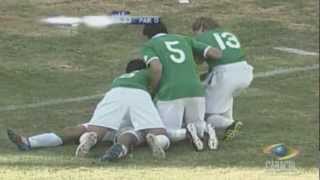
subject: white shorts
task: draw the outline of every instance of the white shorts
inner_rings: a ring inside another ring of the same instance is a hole
[[[157,107],[161,117],[165,126],[168,131],[180,129],[184,127],[183,121],[184,119],[186,124],[190,123],[194,123],[202,126],[204,122],[205,110],[205,98],[203,97],[192,97],[188,98],[180,98],[175,100],[167,101],[158,101],[157,103]]]
[[[150,96],[146,91],[138,89],[131,88],[117,87],[119,88],[114,88],[107,92],[104,97],[97,106],[91,119],[87,124],[90,125],[99,126],[109,128],[114,130],[118,130],[121,128],[129,126],[133,127],[135,131],[146,129],[160,128],[164,128],[163,122],[162,122],[158,112],[155,107],[153,102]]]
[[[219,65],[214,68],[211,73],[209,73],[208,77],[205,81],[206,97],[206,113],[211,114],[219,114],[224,113],[232,109],[233,103],[233,97],[238,96],[243,89],[247,88],[250,84],[253,78],[253,67],[246,62],[241,62],[223,65]]]

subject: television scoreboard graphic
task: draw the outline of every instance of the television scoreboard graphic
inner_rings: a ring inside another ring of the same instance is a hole
[[[160,17],[158,16],[132,16],[128,15],[131,13],[128,11],[112,11],[111,15],[113,18],[118,20],[118,22],[126,24],[156,24],[160,22]]]
[[[49,25],[64,27],[76,27],[82,24],[89,27],[103,28],[115,24],[128,24],[139,25],[152,24],[156,24],[160,22],[160,17],[158,16],[131,16],[129,11],[122,10],[118,11],[114,10],[111,14],[96,16],[71,17],[67,16],[57,16],[41,19],[41,23],[42,22]]]

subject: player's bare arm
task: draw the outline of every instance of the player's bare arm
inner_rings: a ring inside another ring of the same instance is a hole
[[[222,57],[222,53],[221,50],[217,49],[219,48],[215,48],[209,47],[211,48],[208,48],[205,52],[204,56],[209,59],[212,60],[217,60],[221,58]]]
[[[204,58],[200,55],[198,54],[194,54],[194,60],[197,65],[200,65],[204,63],[205,62]]]
[[[152,61],[151,61],[149,65],[150,66],[151,80],[150,85],[151,83],[151,94],[155,94],[157,92],[161,78],[162,74],[162,64],[161,64],[159,59],[157,59]]]
[[[204,52],[203,56],[205,57],[201,57],[197,54],[195,54],[195,58],[194,59],[196,63],[197,64],[199,65],[204,63],[205,62],[205,58],[207,58],[207,59],[215,61],[221,58],[222,56],[222,51],[217,48],[209,47],[204,51]]]

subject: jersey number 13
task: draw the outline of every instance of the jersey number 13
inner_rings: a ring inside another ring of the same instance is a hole
[[[240,43],[235,35],[231,33],[227,32],[222,32],[224,33],[213,33],[213,35],[217,42],[221,50],[225,50],[227,47],[232,48],[240,48]]]

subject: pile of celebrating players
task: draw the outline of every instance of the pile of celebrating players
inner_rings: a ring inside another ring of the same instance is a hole
[[[248,64],[243,50],[237,37],[232,33],[224,29],[212,18],[202,17],[196,19],[192,26],[194,37],[190,37],[174,34],[169,34],[166,25],[161,21],[156,24],[148,24],[144,25],[142,34],[149,39],[141,49],[141,57],[130,60],[126,66],[124,73],[113,80],[111,88],[97,105],[91,118],[88,122],[72,127],[68,127],[56,132],[43,133],[27,137],[19,134],[11,129],[7,129],[8,137],[17,146],[19,150],[26,151],[37,148],[54,147],[74,142],[79,143],[74,154],[79,157],[85,157],[98,142],[112,142],[112,146],[108,147],[104,154],[99,157],[99,161],[113,161],[125,158],[136,146],[148,145],[154,158],[165,158],[167,149],[178,141],[189,140],[196,151],[211,150],[217,150],[219,141],[216,132],[217,128],[223,130],[222,141],[229,141],[238,135],[242,126],[242,122],[233,118],[233,100],[241,91],[249,86],[253,78],[253,67]],[[208,66],[208,72],[199,76],[197,65],[206,62]]]

